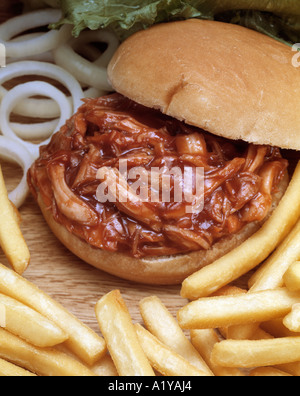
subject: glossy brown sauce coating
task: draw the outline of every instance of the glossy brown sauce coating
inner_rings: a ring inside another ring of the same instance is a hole
[[[62,224],[71,232],[95,247],[113,251],[125,252],[136,257],[171,255],[209,248],[220,238],[239,231],[250,222],[264,220],[272,204],[272,196],[286,171],[288,164],[281,156],[279,149],[267,146],[259,146],[223,139],[139,105],[117,94],[98,99],[87,99],[78,111],[52,139],[49,145],[42,148],[40,156],[29,172],[28,179],[31,190],[36,197],[38,192],[58,223]],[[128,176],[123,179],[123,189],[135,186],[141,176],[129,179],[131,169],[138,167],[143,169],[148,185],[132,191],[127,202],[122,202],[117,192],[114,202],[101,203],[97,194],[100,183],[110,184],[120,173],[120,167],[126,159]],[[193,173],[191,191],[196,196],[196,168],[204,169],[203,211],[189,214],[187,208],[192,205],[183,195],[180,203],[175,189],[180,185],[185,192],[183,176],[187,168]],[[172,169],[177,169],[177,173],[171,175],[169,185],[164,184],[162,176]],[[160,182],[153,185],[150,173],[154,168]],[[162,198],[162,186],[168,192],[166,201]],[[104,170],[102,179],[97,178],[98,169]]]

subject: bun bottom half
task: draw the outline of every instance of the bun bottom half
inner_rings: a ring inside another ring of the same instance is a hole
[[[53,217],[51,211],[47,209],[40,195],[38,195],[38,203],[45,219],[53,233],[63,245],[75,255],[87,263],[103,271],[115,276],[126,280],[149,285],[177,285],[182,283],[184,279],[200,269],[212,263],[243,243],[252,235],[259,230],[262,225],[267,219],[262,223],[251,223],[242,229],[239,233],[231,235],[220,240],[213,245],[211,249],[198,251],[180,255],[172,256],[141,259],[134,258],[122,253],[111,252],[95,248],[71,233],[62,225],[56,222]],[[279,191],[274,195],[273,204],[268,216],[270,216],[278,205],[288,186],[288,176],[286,176],[279,186]]]

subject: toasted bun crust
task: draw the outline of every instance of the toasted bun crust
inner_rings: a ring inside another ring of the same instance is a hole
[[[220,136],[232,139],[241,139],[251,143],[272,145],[288,149],[300,150],[300,71],[291,64],[295,53],[287,46],[264,35],[236,25],[197,20],[186,21],[162,24],[136,34],[122,44],[109,65],[108,75],[114,89],[125,96],[145,106],[159,109],[166,114]]]
[[[121,253],[115,253],[91,247],[89,244],[72,234],[63,226],[57,223],[54,219],[51,211],[47,210],[45,205],[39,194],[38,197],[38,203],[47,222],[50,228],[57,238],[73,253],[87,263],[101,270],[124,279],[141,283],[153,285],[172,285],[181,284],[185,278],[201,268],[213,262],[238,246],[246,240],[261,227],[261,223],[252,223],[247,226],[240,232],[217,242],[209,251],[199,251],[188,254],[150,259],[136,259]],[[274,211],[283,195],[288,185],[288,175],[281,183],[279,191],[274,197],[273,204],[270,214]]]

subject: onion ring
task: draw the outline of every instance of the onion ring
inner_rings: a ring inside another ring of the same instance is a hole
[[[91,62],[76,53],[72,47],[72,43],[74,46],[74,40],[70,42],[62,44],[62,45],[53,51],[55,63],[67,70],[79,81],[89,86],[93,86],[101,90],[107,91],[111,91],[112,89],[107,77],[107,67],[100,64],[100,61],[104,55],[104,63],[109,62],[108,57],[115,52],[119,44],[113,34],[103,31],[93,32],[93,35],[87,36],[89,42],[91,37],[93,37],[95,41],[108,43],[108,48],[100,58],[95,62]],[[84,37],[85,42],[88,40]]]
[[[44,76],[56,80],[66,87],[70,92],[72,97],[73,105],[73,112],[76,112],[78,108],[82,105],[82,99],[84,95],[83,91],[79,83],[71,74],[60,67],[56,65],[50,64],[45,62],[29,61],[22,61],[20,62],[12,63],[5,68],[1,69],[0,78],[0,98],[3,99],[4,95],[8,92],[2,85],[6,82],[14,78],[18,77],[22,77],[27,75]],[[42,116],[42,112],[39,112],[39,108],[36,108],[36,113],[38,113],[40,118]]]
[[[77,51],[88,43],[93,43],[97,42],[109,44],[106,50],[98,56],[97,56],[95,61],[93,63],[99,66],[107,68],[108,65],[114,54],[118,48],[120,44],[119,40],[113,33],[103,30],[101,31],[90,31],[81,33],[80,37],[76,39],[73,39],[69,42],[72,48]],[[99,50],[95,49],[95,54],[97,54]],[[88,49],[89,52],[89,46]]]
[[[59,107],[55,101],[51,99],[38,99],[30,98],[25,100],[24,100],[17,104],[13,112],[14,114],[26,117],[36,118],[37,113],[40,118],[51,119],[60,117],[60,111]],[[95,88],[91,87],[83,92],[83,97],[88,98],[96,98],[105,95],[106,91],[100,91]],[[27,134],[27,127],[23,128],[23,124],[14,124],[14,129],[18,131],[18,134],[25,135]],[[54,128],[48,123],[50,131]],[[72,104],[72,99],[68,95],[68,99]],[[46,126],[45,122],[43,129],[46,130]],[[0,89],[0,95],[1,93],[1,87]],[[46,131],[43,133],[47,134]]]
[[[17,136],[23,140],[46,139],[50,136],[57,127],[60,120],[56,119],[51,121],[41,123],[25,124],[15,123],[11,122],[10,124],[12,129]]]
[[[9,41],[15,36],[25,31],[57,22],[61,16],[61,11],[52,9],[48,9],[46,10],[40,10],[21,15],[8,20],[0,26],[0,42],[6,46],[6,56],[16,58],[27,57],[44,53],[50,50],[52,50],[71,37],[71,27],[65,24],[59,31],[53,30],[33,38],[19,42]]]
[[[23,171],[23,176],[19,184],[13,191],[9,193],[9,198],[12,203],[18,208],[23,204],[29,192],[29,188],[27,184],[27,173],[29,169],[34,161],[31,155],[26,149],[23,145],[4,136],[0,136],[0,157],[6,160],[15,162],[22,167]]]
[[[11,63],[23,60],[30,60],[54,63],[53,55],[52,50],[50,50],[39,54],[30,56],[14,58],[12,57],[7,57],[6,61],[6,65]],[[35,33],[25,34],[24,35],[14,38],[9,42],[16,42],[20,43],[21,42],[27,41],[27,40],[39,37],[45,33],[39,32]]]
[[[34,159],[37,159],[39,155],[39,148],[41,145],[48,144],[51,138],[49,138],[40,144],[36,144],[25,142],[18,137],[10,126],[10,120],[9,122],[10,115],[18,101],[19,100],[29,96],[38,95],[42,95],[49,96],[58,103],[61,109],[61,116],[57,126],[57,130],[61,128],[65,123],[67,119],[71,117],[72,113],[72,109],[70,104],[65,95],[59,90],[53,86],[47,83],[39,81],[22,84],[17,86],[8,92],[2,100],[0,112],[0,128],[4,136],[5,136],[24,145],[31,154]],[[36,138],[40,138],[40,136],[36,136]]]
[[[6,59],[6,65],[20,61],[25,61],[23,60],[29,61],[29,60],[33,61],[46,62],[50,63],[54,63],[54,60],[52,51],[47,51],[47,52],[37,55],[35,55],[27,57],[15,58],[11,58],[11,57]]]
[[[91,62],[95,62],[97,59],[101,57],[103,52],[98,49],[91,44],[87,43],[83,45],[85,46],[77,45],[72,45],[72,47],[74,50],[85,58],[91,61]]]
[[[56,129],[60,119],[55,119],[47,122],[30,124],[23,124],[12,122],[11,127],[17,136],[25,140],[32,140],[37,138],[41,139],[45,139],[50,136],[54,129]],[[57,118],[61,115],[61,111],[57,103],[52,99],[27,99],[22,101],[22,105],[28,104],[32,105],[31,112],[21,113],[21,114],[16,111],[18,104],[14,109],[13,113],[29,117],[35,117],[38,113],[40,118]],[[96,98],[104,95],[105,93],[98,90],[94,88],[88,88],[84,93],[84,97],[89,98]],[[44,116],[43,112],[39,112],[40,107],[42,109],[46,109],[53,110],[51,117],[48,112],[48,117]],[[67,96],[67,98],[71,106],[71,98]]]

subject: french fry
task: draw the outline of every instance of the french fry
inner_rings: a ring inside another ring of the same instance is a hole
[[[287,329],[288,329],[293,332],[300,332],[300,303],[296,304],[292,307],[292,311],[283,319],[283,323]]]
[[[95,374],[85,366],[77,360],[57,350],[49,348],[40,348],[33,346],[25,341],[10,333],[0,328],[0,357],[24,368],[40,376],[95,376]]]
[[[263,269],[263,264],[262,264],[257,267],[257,269],[252,274],[248,280],[248,289],[251,289],[254,285],[256,282],[260,277],[262,273],[264,268]]]
[[[163,375],[166,376],[207,376],[207,373],[198,369],[181,356],[165,345],[161,342],[153,335],[139,324],[136,324],[135,327],[136,331],[139,341],[153,368]]]
[[[284,286],[284,276],[286,272],[292,264],[300,258],[300,220],[298,222],[291,232],[280,245],[277,249],[265,263],[264,263],[262,272],[260,270],[260,276],[256,280],[249,292],[256,291],[273,289]]]
[[[274,338],[273,336],[265,331],[260,327],[258,327],[256,331],[253,334],[250,339],[253,340],[271,339]],[[242,338],[235,338],[238,340],[242,340]]]
[[[247,340],[226,340],[215,345],[212,354],[212,360],[214,364],[218,364],[227,367],[234,367],[249,368],[280,365],[300,361],[300,337],[288,337],[286,338],[282,338],[266,340],[251,341]]]
[[[88,367],[96,376],[107,377],[114,376],[118,376],[118,374],[114,364],[110,355],[107,353],[102,359],[98,361],[93,365]],[[55,350],[57,350],[72,357],[72,358],[80,361],[80,359],[69,350],[65,344],[60,344],[56,346],[55,345]]]
[[[263,337],[259,337],[255,338],[256,333],[252,339],[254,340],[265,339],[277,338],[292,337],[299,336],[299,334],[294,333],[290,331],[284,326],[282,322],[282,317],[281,319],[277,319],[266,322],[261,323],[261,327],[263,330],[265,335]],[[296,362],[292,363],[285,364],[277,365],[276,368],[282,371],[290,374],[293,376],[300,376],[300,362]]]
[[[266,322],[261,324],[262,329],[258,328],[250,340],[255,340],[272,339],[276,336],[278,338],[300,336],[297,334],[289,331],[283,324],[281,319],[278,319]],[[281,371],[289,374],[293,376],[300,376],[300,362],[295,362],[279,365],[273,368]]]
[[[154,372],[140,344],[129,312],[119,290],[114,290],[100,299],[96,305],[95,310],[100,329],[106,341],[108,349],[120,376],[155,376]]]
[[[299,291],[300,289],[300,261],[296,261],[298,262],[293,263],[290,267],[285,274],[283,279],[284,283],[289,290],[294,291]]]
[[[225,338],[239,340],[253,339],[253,337],[257,337],[257,333],[259,332],[259,323],[254,323],[252,324],[248,324],[240,325],[230,326],[227,331],[227,337]]]
[[[23,277],[1,264],[0,265],[0,292],[19,301],[43,315],[62,329],[69,337],[66,344],[71,351],[89,365],[93,365],[106,354],[106,348],[105,341],[87,326],[85,325],[62,306],[45,293]]]
[[[6,296],[0,293],[0,306],[4,307],[5,317],[4,326],[6,330],[16,335],[35,346],[44,347],[51,347],[64,342],[68,339],[68,335],[55,324],[34,310],[16,300]]]
[[[0,376],[3,377],[19,377],[36,376],[36,375],[28,371],[2,359],[0,359]]]
[[[14,216],[16,223],[20,226],[22,222],[21,214],[20,213],[16,206],[11,202],[10,202],[13,209]]]
[[[254,323],[256,324],[252,324],[240,325],[230,326],[226,328],[220,328],[219,330],[224,338],[229,339],[234,339],[238,340],[247,339],[267,339],[272,337],[263,330],[259,328],[259,323]],[[216,295],[220,296],[225,295],[237,295],[246,294],[247,290],[236,287],[227,287],[220,290]]]
[[[283,322],[283,318],[279,318],[281,319],[276,319],[261,323],[261,328],[265,331],[272,335],[273,337],[278,338],[287,337],[300,336],[300,333],[296,333],[291,331],[284,326]]]
[[[223,336],[224,338],[231,339],[249,339],[249,326],[252,326],[247,324],[248,325],[244,325],[230,326],[226,328],[220,328],[219,330]],[[239,288],[235,286],[226,286],[215,293],[214,296],[227,296],[232,295],[230,296],[246,294],[247,290]],[[253,331],[251,331],[250,335],[250,339],[253,332]]]
[[[140,312],[147,329],[164,344],[172,349],[188,361],[197,368],[207,373],[208,376],[213,376],[212,372],[194,347],[188,339],[180,327],[177,321],[162,303],[159,298],[154,296],[143,299],[140,303]]]
[[[106,355],[106,356],[93,366],[91,367],[91,371],[93,371],[97,376],[106,377],[118,376],[118,373],[112,359],[109,355]]]
[[[300,220],[298,222],[292,231],[280,245],[277,249],[265,263],[262,270],[258,270],[259,273],[251,287],[249,293],[265,290],[269,290],[278,288],[284,285],[284,275],[289,267],[300,257]],[[243,327],[239,326],[231,330],[230,338],[237,339],[250,339],[257,329],[257,325],[249,325]]]
[[[299,198],[300,182],[300,162],[299,162],[289,186],[284,196],[276,209],[260,230],[238,247],[212,264],[198,271],[189,277],[183,282],[181,292],[182,297],[192,300],[202,297],[209,296],[224,286],[234,281],[250,271],[263,262],[277,247],[286,237],[295,225],[300,216],[300,202]]]
[[[287,363],[288,364],[277,365],[276,368],[280,370],[288,373],[292,375],[292,376],[296,376],[299,377],[300,375],[300,360],[299,362]]]
[[[23,274],[27,268],[30,262],[30,253],[19,226],[13,206],[9,200],[2,172],[1,165],[0,168],[0,206],[1,210],[0,233],[0,245],[8,260],[13,269],[19,274]]]
[[[215,296],[219,297],[220,296],[234,296],[238,295],[247,294],[247,290],[245,289],[240,288],[236,286],[225,286],[212,295],[212,297]]]
[[[226,368],[213,363],[211,360],[211,354],[213,349],[216,344],[220,342],[219,338],[215,330],[211,329],[206,329],[202,330],[191,330],[191,339],[192,343],[199,352],[215,375],[224,377],[227,376],[245,376],[241,369],[235,368]]]
[[[248,281],[248,288],[251,289],[257,283],[262,279],[264,271],[267,269],[268,265],[270,265],[270,261],[268,260],[258,267],[258,268],[251,276]],[[284,242],[285,241],[281,242],[284,243]],[[276,252],[275,250],[274,254]],[[289,234],[287,237],[288,238]]]
[[[251,371],[250,373],[250,377],[263,377],[261,376],[270,377],[281,377],[292,376],[292,375],[285,372],[272,367],[260,367],[262,368],[257,368]]]
[[[180,326],[184,329],[202,329],[226,327],[241,324],[256,323],[282,317],[290,312],[293,305],[300,301],[300,293],[289,292],[285,287],[281,289],[271,290],[242,295],[204,298],[198,300],[190,303],[178,311],[178,319]]]

